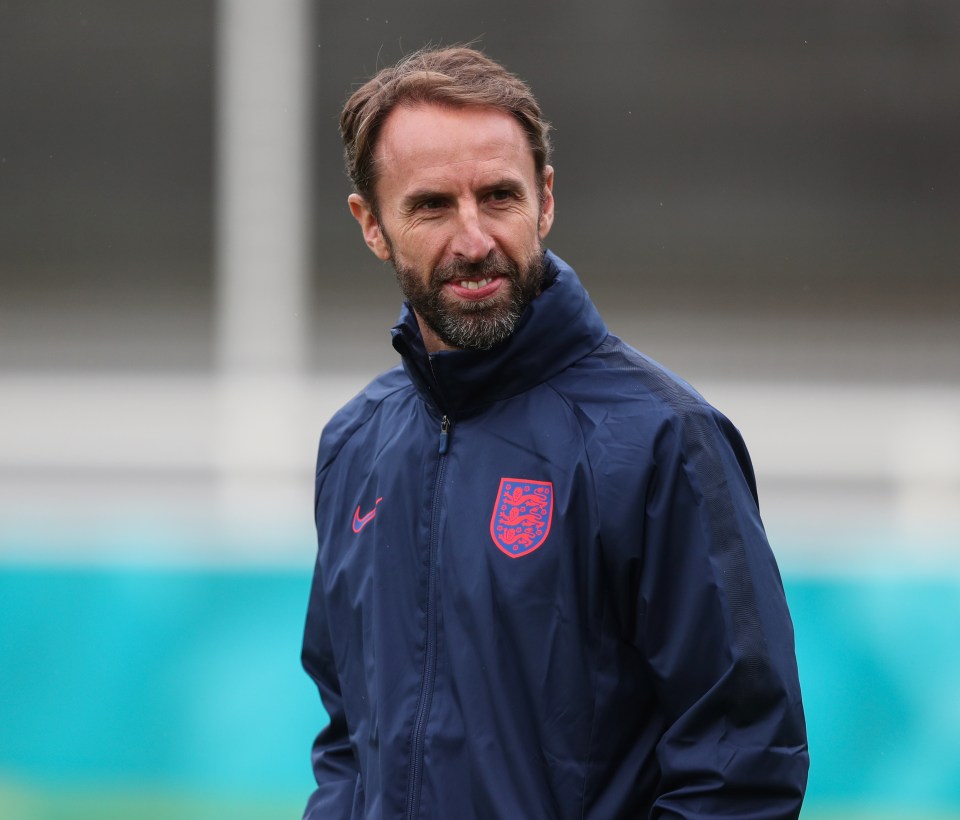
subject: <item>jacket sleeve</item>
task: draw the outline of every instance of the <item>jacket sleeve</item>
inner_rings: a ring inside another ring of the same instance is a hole
[[[310,797],[303,815],[304,820],[349,820],[353,815],[354,803],[360,788],[360,777],[355,756],[351,747],[341,691],[332,648],[330,628],[322,593],[323,585],[318,562],[314,575],[308,608],[302,652],[303,666],[317,686],[329,719],[328,725],[320,731],[313,745],[312,764],[317,787]]]
[[[654,443],[654,468],[646,490],[640,570],[634,577],[634,641],[645,657],[665,728],[656,750],[661,782],[650,818],[782,820],[798,817],[806,784],[808,755],[792,628],[781,580],[760,519],[752,468],[743,442],[735,428],[712,408],[700,406],[669,420]]]

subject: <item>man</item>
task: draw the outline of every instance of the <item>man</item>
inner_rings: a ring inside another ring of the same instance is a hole
[[[403,364],[376,379],[330,421],[321,439],[315,487],[319,547],[302,656],[331,720],[313,746],[316,788],[305,810],[308,818],[451,818],[523,820],[554,818],[796,818],[809,766],[792,631],[781,582],[762,528],[749,458],[736,429],[692,389],[609,333],[571,268],[541,246],[555,218],[547,126],[527,85],[474,49],[423,51],[380,73],[350,97],[341,118],[348,170],[356,187],[348,204],[375,256],[392,263],[407,303],[392,337]]]

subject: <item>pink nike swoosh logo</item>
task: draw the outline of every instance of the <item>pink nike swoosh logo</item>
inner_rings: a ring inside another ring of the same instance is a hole
[[[374,508],[362,517],[360,515],[360,507],[358,506],[355,512],[352,528],[355,533],[359,533],[376,515],[376,506],[382,501],[382,497],[376,500]]]

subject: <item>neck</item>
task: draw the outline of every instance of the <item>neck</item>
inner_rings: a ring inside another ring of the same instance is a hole
[[[457,349],[443,342],[421,317],[414,310],[426,351],[430,356],[441,351],[448,351]]]

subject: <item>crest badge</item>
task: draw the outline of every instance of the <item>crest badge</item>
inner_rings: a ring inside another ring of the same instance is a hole
[[[491,518],[490,531],[493,541],[502,552],[513,558],[522,557],[538,549],[545,541],[550,531],[553,507],[553,483],[549,482],[515,478],[502,478]]]

